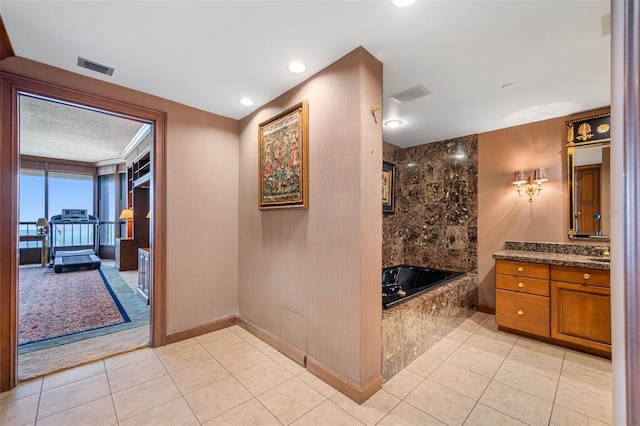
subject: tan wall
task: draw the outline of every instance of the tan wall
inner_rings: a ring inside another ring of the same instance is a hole
[[[237,313],[237,255],[238,151],[237,121],[201,111],[187,106],[20,58],[6,58],[0,65],[3,71],[131,104],[167,112],[167,259],[166,263],[167,291],[167,333],[179,331]]]
[[[479,304],[494,307],[495,303],[495,274],[493,253],[504,249],[504,244],[506,240],[541,242],[568,242],[566,149],[567,128],[564,121],[607,112],[608,107],[569,116],[479,134],[478,144],[478,256]],[[549,181],[544,183],[542,192],[529,204],[528,197],[519,197],[512,182],[515,170],[522,170],[531,175],[533,170],[541,167],[547,170]]]
[[[380,343],[381,309],[380,295],[381,233],[380,177],[382,158],[381,124],[374,123],[369,107],[381,105],[382,65],[363,49],[359,48],[295,88],[274,100],[240,123],[240,178],[239,313],[245,319],[287,341],[317,360],[359,385],[380,374]],[[309,209],[260,211],[258,207],[257,178],[257,128],[260,123],[304,99],[309,102]]]

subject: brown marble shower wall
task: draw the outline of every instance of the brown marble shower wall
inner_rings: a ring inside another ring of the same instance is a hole
[[[403,149],[397,146],[383,142],[383,160],[390,162],[396,165],[396,201],[395,213],[383,213],[382,238],[382,263],[384,267],[396,265],[404,263],[404,254],[403,249],[404,245],[402,237],[403,233],[402,219],[403,215],[398,205],[398,190],[400,186],[399,181],[403,174],[400,167],[403,159]]]
[[[416,146],[404,149],[385,142],[383,146],[383,160],[396,164],[396,198],[395,213],[385,213],[383,219],[383,247],[382,251],[383,267],[404,263],[436,268],[467,272],[477,272],[477,171],[478,167],[477,150],[477,134],[459,138]]]

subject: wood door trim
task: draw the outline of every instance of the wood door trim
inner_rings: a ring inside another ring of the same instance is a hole
[[[592,173],[594,177],[594,183],[593,187],[594,193],[591,194],[593,198],[593,212],[601,214],[601,164],[592,164],[590,165],[577,166],[575,174],[575,183],[576,187],[575,192],[575,208],[580,216],[577,224],[579,232],[589,234],[594,234],[599,231],[602,231],[602,225],[598,222],[598,230],[595,226],[596,222],[594,217],[588,217],[591,226],[588,228],[584,225],[586,220],[584,214],[581,214],[583,209],[584,198],[578,198],[584,195],[584,185],[579,192],[578,188],[582,183],[584,174]]]
[[[622,129],[621,134],[624,150],[624,211],[634,213],[640,212],[640,170],[640,123],[637,119],[640,115],[640,95],[637,90],[640,73],[640,56],[638,52],[640,45],[640,4],[635,1],[629,1],[620,6],[616,5],[613,13],[622,12],[624,45],[623,59],[621,63],[624,69],[621,86],[625,88],[622,103]],[[640,290],[639,286],[640,274],[640,248],[637,243],[640,239],[640,225],[637,214],[624,214],[623,218],[624,234],[624,265],[625,311],[626,327],[625,331],[626,349],[626,368],[627,424],[640,424],[640,332]]]
[[[19,154],[18,133],[18,93],[24,92],[86,106],[98,110],[108,111],[120,116],[154,123],[155,134],[152,164],[153,172],[152,180],[154,201],[152,211],[152,250],[151,263],[153,283],[150,304],[151,345],[155,347],[166,344],[166,185],[166,113],[150,109],[8,73],[0,72],[0,168],[2,175],[0,182],[0,224],[0,271],[0,392],[13,388],[17,380],[17,317],[18,209]]]
[[[6,58],[15,56],[13,48],[11,44],[9,36],[1,16],[0,14],[0,61]]]

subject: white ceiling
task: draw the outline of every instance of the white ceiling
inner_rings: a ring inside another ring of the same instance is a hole
[[[610,35],[602,35],[602,17],[610,12],[610,0],[465,0],[419,1],[407,8],[396,8],[390,0],[368,1],[218,1],[44,1],[0,0],[0,10],[16,55],[168,99],[239,120],[361,45],[384,63],[384,85],[383,122],[396,117],[404,121],[403,127],[383,130],[384,140],[405,147],[561,116],[610,104]],[[420,84],[432,91],[431,95],[402,105],[388,96]],[[116,68],[111,77],[77,67],[78,56]],[[307,64],[307,72],[298,75],[288,72],[287,64],[295,59]],[[240,106],[239,100],[246,95],[256,100],[253,107]]]

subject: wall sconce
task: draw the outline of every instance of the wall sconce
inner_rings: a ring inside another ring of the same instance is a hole
[[[534,175],[526,177],[524,171],[516,171],[514,175],[513,184],[518,186],[516,190],[521,197],[523,190],[529,197],[529,201],[531,204],[534,195],[539,195],[542,188],[542,183],[548,180],[546,172],[544,168],[539,168],[534,170]],[[526,185],[524,189],[520,186]]]
[[[38,233],[41,235],[46,235],[48,232],[48,228],[49,224],[46,218],[39,218],[35,225],[40,228],[38,228]]]

